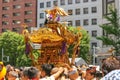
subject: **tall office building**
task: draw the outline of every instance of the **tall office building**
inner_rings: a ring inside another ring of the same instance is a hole
[[[29,27],[35,27],[36,25],[36,15],[37,17],[36,13],[37,7],[36,9],[37,3],[36,1],[38,0],[0,0],[0,8],[1,6],[0,11],[0,33],[5,31],[8,30],[9,30],[21,33],[21,32],[23,28],[21,27],[23,23],[24,25],[24,23]]]
[[[37,27],[41,27],[44,23],[45,18],[45,14],[44,10],[48,9],[52,9],[54,6],[54,4],[56,4],[60,7],[63,8],[67,13],[68,11],[69,16],[68,16],[61,18],[61,21],[66,21],[70,23],[67,25],[75,26],[81,26],[85,28],[87,30],[91,37],[91,42],[90,40],[91,47],[94,46],[98,46],[102,47],[102,42],[96,39],[96,36],[101,36],[102,34],[102,30],[99,26],[101,23],[102,25],[102,0],[38,0],[37,13],[38,18],[37,21]]]

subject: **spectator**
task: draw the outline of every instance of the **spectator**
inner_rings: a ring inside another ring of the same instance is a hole
[[[41,69],[41,74],[42,78],[39,80],[54,80],[58,78],[62,73],[63,72],[63,68],[61,67],[59,68],[57,72],[51,75],[51,70],[53,69],[53,65],[49,64],[45,64],[41,66],[42,70]]]
[[[112,56],[103,60],[102,69],[103,74],[105,75],[112,71],[113,70],[120,69],[120,61],[116,58]]]
[[[120,80],[120,70],[114,70],[110,72],[105,76],[100,80]]]
[[[95,76],[96,78],[96,67],[89,67],[86,71],[86,73],[85,80],[96,80]]]
[[[15,71],[10,71],[7,76],[7,79],[10,80],[18,80],[18,73]]]
[[[38,76],[39,70],[38,69],[34,67],[30,67],[28,70],[28,78],[31,80],[39,80]]]
[[[68,77],[69,75],[70,80],[80,80],[80,75],[79,77],[78,71],[73,69],[74,70],[72,70],[68,72]]]
[[[71,66],[67,64],[63,64],[65,65],[63,66],[67,68],[67,71],[64,70],[65,75],[66,74],[68,74],[69,79],[72,80],[80,80],[80,77],[78,72],[76,66],[71,65],[73,66]],[[67,73],[67,72],[68,72],[69,73]]]
[[[24,71],[21,73],[21,80],[28,80],[29,79],[28,74],[28,69],[31,67],[26,67],[22,70]]]
[[[44,64],[40,67],[42,68],[41,73],[41,77],[51,76],[49,75],[51,75],[51,70],[53,69],[53,65],[51,64]]]

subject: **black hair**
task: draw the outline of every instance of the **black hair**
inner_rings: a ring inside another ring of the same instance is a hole
[[[44,72],[45,70],[46,75],[48,76],[52,75],[50,74],[52,69],[53,69],[54,65],[52,64],[43,64],[41,67]]]
[[[96,77],[100,77],[99,78],[103,77],[102,72],[98,71],[96,71]]]
[[[90,67],[85,70],[90,73],[92,76],[93,74],[95,78],[96,74],[96,67]]]
[[[28,75],[29,79],[32,79],[36,77],[38,72],[38,69],[34,67],[30,67],[28,70]]]
[[[103,60],[102,63],[102,70],[104,74],[105,75],[113,70],[118,69],[120,69],[120,62],[116,57],[112,56],[110,57],[109,57]]]

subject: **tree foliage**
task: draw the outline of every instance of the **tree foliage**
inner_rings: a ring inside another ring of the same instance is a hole
[[[68,29],[69,30],[76,34],[78,33],[82,33],[82,38],[80,42],[80,49],[78,57],[82,57],[84,60],[89,61],[90,58],[88,52],[89,54],[90,46],[90,37],[86,30],[85,29],[81,27],[77,27],[69,26]],[[71,45],[69,49],[69,52],[71,56],[72,54],[72,49],[74,45]]]
[[[110,10],[111,15],[110,13],[110,15],[106,15],[105,18],[108,22],[110,24],[104,24],[99,26],[105,31],[106,35],[104,35],[96,38],[103,41],[103,44],[113,46],[115,48],[116,54],[116,55],[120,55],[120,29],[119,18],[116,8],[115,10],[111,9]],[[110,37],[111,36],[113,37]]]
[[[23,36],[17,33],[9,31],[5,32],[0,35],[0,52],[3,52],[1,51],[3,47],[4,51],[4,55],[6,56],[9,56],[9,62],[5,62],[5,64],[10,64],[16,66],[21,66],[25,65],[23,66],[27,65],[25,66],[30,65],[30,59],[25,56],[25,47],[24,40]]]

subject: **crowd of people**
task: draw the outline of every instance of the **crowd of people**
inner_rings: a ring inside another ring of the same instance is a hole
[[[5,67],[6,69],[6,73],[1,80],[120,80],[120,60],[116,59],[118,58],[112,57],[110,57],[105,59],[102,62],[102,67],[99,69],[98,70],[96,66],[91,66],[83,64],[84,65],[77,66],[73,65],[69,65],[65,63],[61,64],[60,66],[56,66],[52,64],[46,64],[40,65],[41,69],[39,69],[35,67],[32,66],[28,67],[24,67],[16,68],[10,65],[6,65]],[[0,71],[2,71],[4,64],[2,63],[0,63]],[[0,75],[1,77],[1,72]]]

